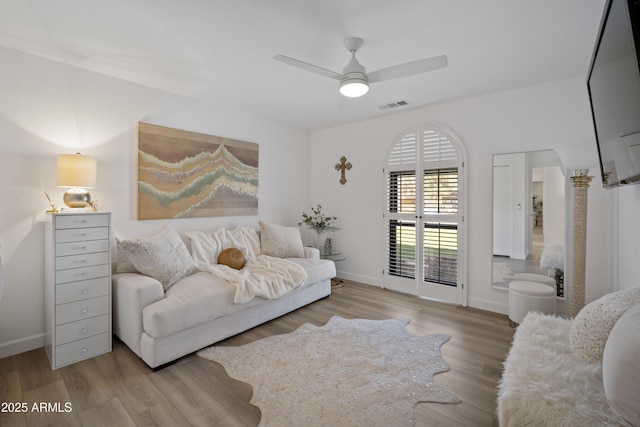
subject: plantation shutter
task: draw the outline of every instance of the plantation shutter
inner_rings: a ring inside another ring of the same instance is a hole
[[[458,199],[459,181],[457,152],[452,142],[439,132],[428,129],[417,129],[406,134],[398,140],[390,150],[386,169],[387,181],[387,211],[385,215],[387,227],[386,274],[407,279],[415,279],[420,278],[422,283],[435,283],[448,286],[457,286],[458,278]],[[422,174],[422,180],[415,179]]]
[[[424,190],[423,217],[424,221],[423,252],[423,258],[424,270],[423,281],[455,286],[457,282],[457,268],[458,250],[457,239],[458,187],[457,155],[452,143],[443,135],[432,130],[424,130],[422,143],[423,161]]]
[[[388,263],[387,267],[389,274],[414,279],[416,272],[415,253],[416,239],[416,224],[415,217],[417,206],[416,194],[417,188],[415,169],[417,165],[418,154],[417,133],[408,133],[394,146],[389,156],[388,165],[388,203],[387,210],[389,217],[387,234],[388,238],[387,251]]]

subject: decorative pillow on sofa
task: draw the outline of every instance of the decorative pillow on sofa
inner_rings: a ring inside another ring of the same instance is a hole
[[[120,247],[122,239],[116,238],[117,253],[116,256],[116,268],[115,273],[139,273],[129,258],[127,253]]]
[[[164,225],[161,229],[149,235],[135,239],[122,240],[119,247],[126,254],[133,265],[140,273],[154,278],[161,282],[165,291],[177,281],[197,271],[196,266],[184,243],[176,231],[168,225]]]
[[[261,252],[265,255],[282,258],[300,258],[304,257],[304,249],[299,229],[294,227],[287,227],[263,222],[259,221],[260,230]]]
[[[640,303],[630,308],[621,316],[612,329],[604,349],[603,362],[603,382],[606,396],[610,406],[614,413],[627,423],[625,425],[636,427],[640,426]]]
[[[626,310],[635,305],[640,303],[640,287],[610,293],[585,306],[573,320],[570,333],[570,347],[572,351],[592,363],[601,363],[605,346],[611,330]]]
[[[236,248],[228,248],[221,252],[218,258],[218,264],[222,264],[237,270],[241,270],[244,266],[246,261],[242,251]]]

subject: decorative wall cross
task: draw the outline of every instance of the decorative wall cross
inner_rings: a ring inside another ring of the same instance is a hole
[[[352,166],[351,162],[347,162],[347,160],[345,156],[340,157],[340,162],[335,165],[336,170],[341,172],[341,177],[340,182],[343,186],[346,182],[345,173],[345,170],[351,170]]]

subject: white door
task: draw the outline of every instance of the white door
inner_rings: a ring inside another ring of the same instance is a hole
[[[463,291],[462,256],[464,231],[462,209],[462,172],[463,166],[461,149],[445,134],[427,127],[420,127],[407,132],[392,144],[385,170],[387,201],[385,213],[385,230],[387,241],[385,253],[386,263],[384,274],[384,285],[388,288],[428,298],[459,304],[463,304]]]

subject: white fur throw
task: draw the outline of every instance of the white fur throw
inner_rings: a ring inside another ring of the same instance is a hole
[[[626,310],[640,302],[640,287],[615,292],[607,294],[585,306],[575,318],[570,331],[570,344],[571,350],[589,362],[601,363],[605,346],[611,330],[619,318],[623,315]]]
[[[546,246],[543,250],[540,257],[540,267],[544,269],[557,269],[564,270],[564,252],[563,247],[559,246]]]
[[[569,334],[572,321],[535,312],[529,312],[516,332],[513,343],[504,365],[504,370],[498,392],[498,416],[501,427],[542,426],[572,427],[579,426],[619,426],[621,420],[613,414],[607,402],[602,379],[602,365],[598,363],[589,363],[573,354],[569,348]]]

